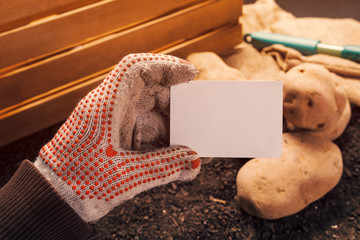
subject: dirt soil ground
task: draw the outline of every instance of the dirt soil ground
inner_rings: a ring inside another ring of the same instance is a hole
[[[345,132],[336,142],[342,151],[344,163],[344,170],[343,175],[338,185],[321,199],[311,204],[305,209],[297,214],[282,219],[269,221],[253,217],[242,211],[237,204],[235,183],[237,172],[248,159],[215,159],[210,163],[203,166],[200,174],[194,181],[186,183],[177,182],[153,189],[139,195],[116,208],[95,224],[92,224],[94,229],[89,239],[95,240],[116,239],[315,239],[360,239],[360,187],[359,183],[360,173],[360,107],[352,107],[353,114],[349,125]],[[41,146],[51,139],[61,124],[58,124],[49,128],[6,146],[0,149],[0,186],[2,186],[9,180],[20,164],[22,160],[26,158],[34,160]]]

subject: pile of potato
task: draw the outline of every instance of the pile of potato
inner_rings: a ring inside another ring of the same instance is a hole
[[[277,80],[282,80],[284,85],[283,96],[283,113],[286,124],[283,136],[283,143],[282,156],[278,158],[256,158],[249,161],[239,170],[236,181],[237,187],[237,198],[242,209],[252,215],[267,219],[276,219],[296,213],[323,196],[329,191],[336,186],[341,177],[343,168],[341,151],[332,141],[341,135],[349,122],[351,114],[350,104],[342,85],[336,77],[321,65],[305,63],[294,67],[285,73],[279,70]],[[187,60],[194,64],[200,72],[197,79],[206,80],[248,80],[241,69],[241,63],[235,68],[229,66],[216,54],[209,52],[202,52],[189,55]],[[275,80],[273,73],[269,79],[262,78],[258,80]],[[236,55],[228,60],[236,59]],[[259,72],[263,70],[257,66]]]

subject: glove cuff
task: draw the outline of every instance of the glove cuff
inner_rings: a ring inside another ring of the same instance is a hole
[[[52,171],[49,171],[48,166],[38,157],[34,164],[34,165],[43,175],[51,184],[61,196],[64,200],[73,210],[76,213],[80,216],[83,221],[88,222],[94,222],[98,220],[105,215],[117,205],[124,201],[123,200],[115,205],[111,203],[102,201],[98,201],[97,199],[80,200],[79,196],[75,192],[72,188],[72,186],[68,185],[59,177]]]
[[[41,173],[30,161],[25,160],[11,179],[0,191],[0,205],[1,211],[0,218],[0,222],[5,224],[1,224],[0,229],[0,238],[11,239],[85,239],[91,232],[90,226],[83,221],[66,202]]]

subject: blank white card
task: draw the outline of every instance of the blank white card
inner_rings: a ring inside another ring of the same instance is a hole
[[[200,157],[229,157],[242,158],[265,157],[273,158],[281,156],[282,138],[282,102],[283,86],[281,81],[225,81],[192,81],[171,87],[170,112],[170,145],[184,145],[189,147],[196,151]]]

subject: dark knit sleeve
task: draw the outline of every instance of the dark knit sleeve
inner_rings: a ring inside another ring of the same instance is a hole
[[[0,239],[53,239],[51,240],[60,239],[84,239],[90,235],[91,229],[89,225],[81,219],[79,215],[65,202],[59,194],[30,161],[25,160],[10,180],[0,191]]]

